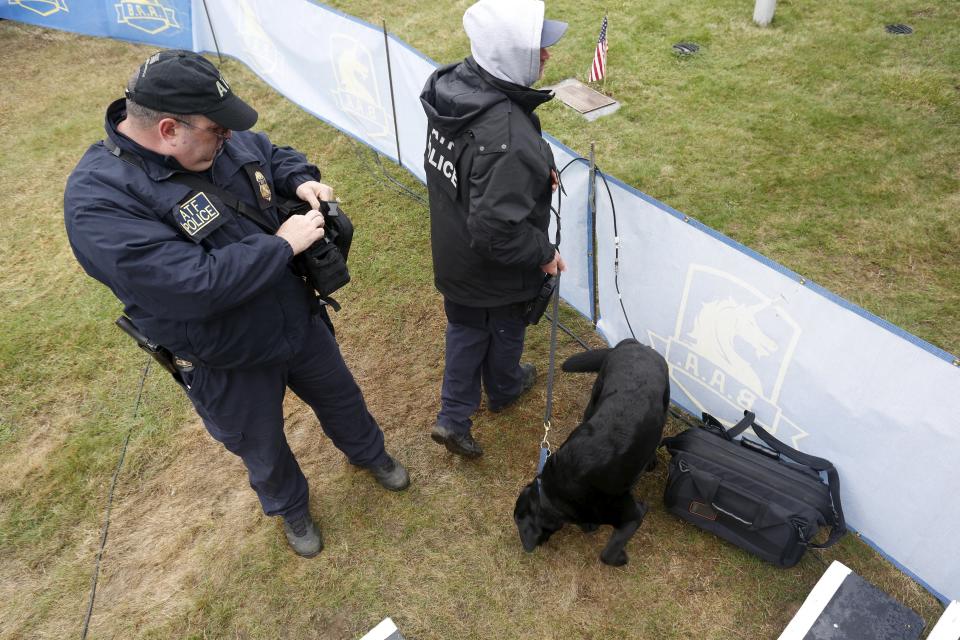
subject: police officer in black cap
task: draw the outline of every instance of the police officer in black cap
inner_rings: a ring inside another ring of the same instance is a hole
[[[217,68],[199,54],[169,49],[152,55],[129,80],[125,97],[108,106],[105,124],[107,139],[90,147],[68,180],[64,201],[66,229],[76,257],[87,273],[110,288],[125,306],[125,312],[142,333],[172,352],[188,395],[211,436],[242,459],[266,515],[282,516],[287,539],[296,554],[311,558],[323,549],[321,534],[309,511],[308,484],[284,436],[282,403],[287,387],[312,407],[325,433],[353,464],[368,470],[385,489],[400,491],[410,484],[407,471],[385,451],[383,435],[342,357],[323,308],[291,266],[291,260],[325,235],[319,202],[333,200],[332,188],[320,182],[320,171],[292,148],[274,146],[265,134],[247,131],[257,122],[257,112],[236,96]],[[276,206],[277,194],[306,201],[312,210],[280,222]],[[258,210],[277,230],[270,234],[237,209],[245,206]],[[183,175],[204,181],[202,189],[184,184]]]

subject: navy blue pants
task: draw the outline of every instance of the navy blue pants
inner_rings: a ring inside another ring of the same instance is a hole
[[[522,375],[519,364],[523,350],[526,325],[521,304],[481,308],[464,306],[445,299],[444,306],[447,319],[445,364],[441,394],[441,406],[437,419],[438,423],[452,430],[463,433],[468,432],[472,425],[471,417],[479,407],[481,396],[481,382],[487,393],[488,404],[495,407],[504,405],[520,394],[522,387]]]
[[[243,370],[223,370],[198,367],[183,375],[191,388],[188,394],[210,435],[243,460],[247,469],[250,484],[258,496],[264,512],[270,516],[296,517],[308,510],[308,484],[285,438],[282,405],[287,386],[311,407],[317,416],[324,432],[352,464],[364,467],[385,464],[387,460],[382,431],[366,407],[360,390],[348,368],[330,331],[318,316],[314,316],[303,347],[296,357],[285,363]]]

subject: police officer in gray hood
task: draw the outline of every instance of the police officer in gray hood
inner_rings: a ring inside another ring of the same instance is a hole
[[[558,180],[552,151],[543,137],[535,108],[554,97],[551,92],[530,88],[541,76],[549,54],[546,48],[561,39],[567,23],[544,19],[544,3],[539,0],[481,0],[464,12],[463,25],[471,43],[471,55],[461,62],[442,67],[430,76],[420,98],[428,119],[425,165],[431,212],[431,238],[435,283],[443,297],[447,320],[445,362],[440,409],[430,437],[451,452],[467,458],[478,458],[483,452],[471,435],[471,417],[480,405],[482,380],[491,412],[502,411],[532,386],[537,375],[533,363],[520,364],[525,332],[524,306],[539,293],[545,276],[566,269],[563,260],[548,236],[551,199]]]

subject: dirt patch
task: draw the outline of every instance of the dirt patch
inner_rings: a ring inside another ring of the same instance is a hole
[[[112,637],[111,629],[145,628],[182,615],[196,596],[194,587],[210,569],[209,558],[214,555],[219,561],[232,566],[242,548],[251,544],[270,544],[280,533],[279,525],[263,515],[255,493],[249,488],[243,462],[210,438],[199,421],[184,426],[177,438],[179,445],[174,462],[157,476],[138,486],[128,486],[116,497],[91,626],[102,637]],[[293,397],[285,405],[287,439],[311,479],[311,485],[324,483],[323,474],[314,472],[319,465],[329,472],[342,472],[342,457],[327,441],[311,411]]]

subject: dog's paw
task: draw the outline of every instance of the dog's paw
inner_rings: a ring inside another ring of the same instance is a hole
[[[605,550],[601,553],[600,558],[603,563],[610,566],[625,566],[628,562],[628,557],[626,552],[622,549],[612,552]]]
[[[581,523],[577,526],[585,533],[592,533],[598,530],[599,525],[594,523]]]

